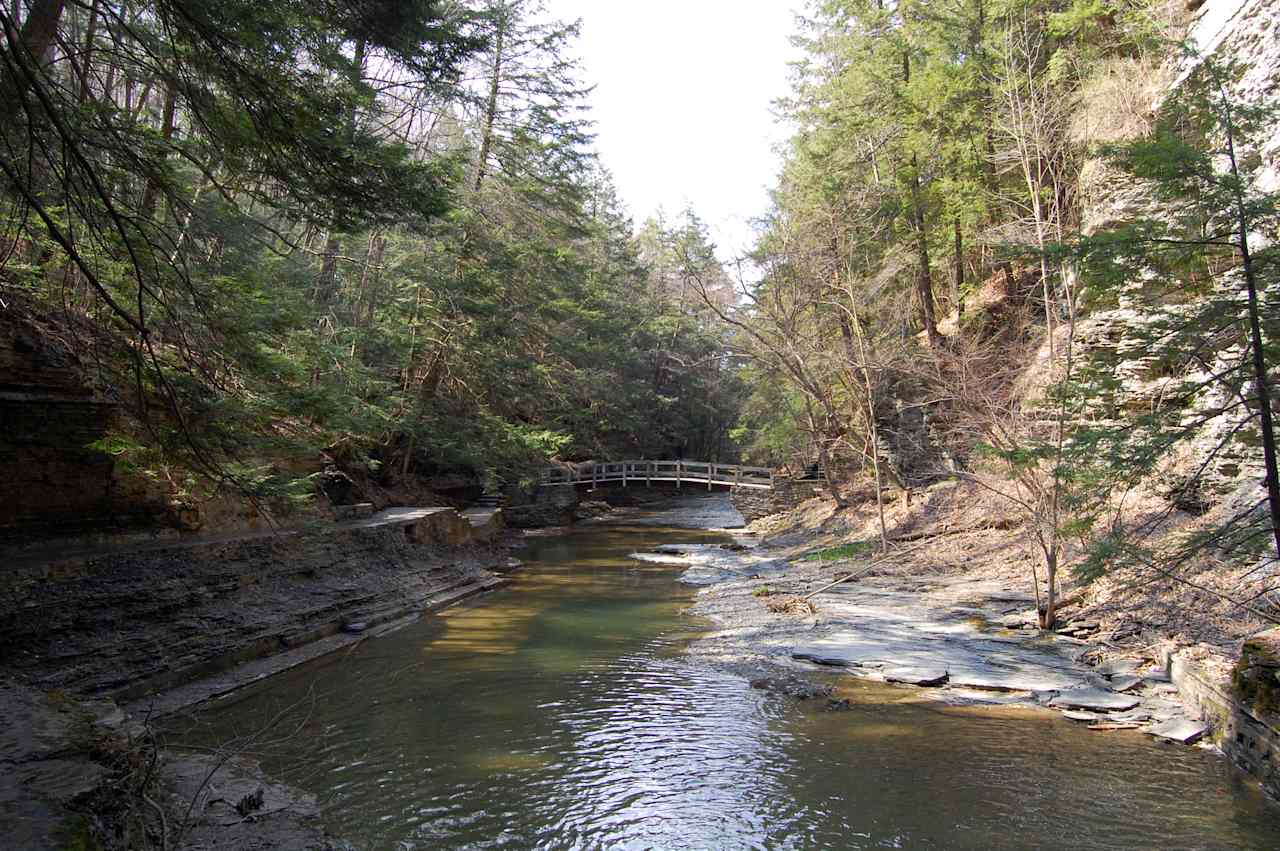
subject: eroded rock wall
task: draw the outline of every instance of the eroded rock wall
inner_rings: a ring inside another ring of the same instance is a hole
[[[1163,459],[1157,485],[1178,507],[1201,513],[1227,500],[1246,502],[1263,476],[1259,434],[1250,412],[1236,404],[1235,390],[1211,378],[1237,369],[1247,355],[1242,344],[1217,350],[1195,375],[1169,375],[1158,329],[1198,310],[1208,298],[1220,303],[1222,312],[1244,311],[1246,299],[1242,277],[1234,272],[1216,276],[1212,291],[1182,305],[1164,295],[1157,311],[1146,293],[1144,276],[1136,273],[1114,308],[1092,311],[1079,326],[1084,349],[1116,359],[1122,382],[1117,400],[1127,411],[1142,412],[1167,407],[1176,396],[1169,388],[1187,380],[1204,380],[1205,388],[1187,409],[1186,421],[1197,423],[1197,435]],[[1228,88],[1228,95],[1239,103],[1280,103],[1280,3],[1275,0],[1211,0],[1195,7],[1188,22],[1187,37],[1200,54],[1128,84],[1146,86],[1154,107],[1174,96],[1206,58],[1235,63],[1241,73]],[[1131,178],[1114,172],[1097,160],[1085,165],[1079,186],[1086,234],[1147,217],[1161,216],[1148,188]],[[1261,158],[1259,189],[1280,190],[1280,126],[1272,127],[1243,156]],[[1280,294],[1274,289],[1263,294],[1271,310]],[[1270,238],[1269,234],[1250,234],[1256,247]],[[1090,300],[1086,284],[1083,301]]]
[[[270,535],[7,565],[0,588],[0,667],[34,688],[132,699],[322,638],[354,624],[370,626],[422,611],[441,598],[492,584],[496,579],[484,566],[501,562],[504,551],[482,547],[444,547],[458,532],[458,524],[439,520],[419,526],[420,518],[409,514],[402,521],[357,523],[278,535]]]
[[[126,493],[116,479],[114,457],[91,447],[107,434],[117,413],[114,403],[95,396],[80,380],[78,364],[69,352],[22,319],[0,312],[0,550],[40,539],[88,534],[103,529],[122,530],[151,523],[156,513],[163,513],[163,505],[152,505],[143,495]]]

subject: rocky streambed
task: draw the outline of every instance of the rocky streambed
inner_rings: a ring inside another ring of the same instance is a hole
[[[681,581],[703,587],[691,612],[711,619],[719,627],[691,645],[692,654],[743,670],[779,668],[814,673],[838,670],[858,678],[920,688],[932,698],[951,703],[1018,704],[1043,707],[1097,730],[1140,730],[1160,738],[1189,744],[1199,741],[1209,729],[1182,703],[1166,669],[1154,660],[1122,659],[1091,666],[1096,648],[1084,638],[1090,624],[1066,624],[1059,633],[1026,629],[1034,615],[1031,596],[996,580],[869,573],[821,591],[856,565],[836,566],[781,557],[767,549],[753,547],[749,538],[727,546],[667,545],[632,557],[642,561],[687,565]],[[816,592],[807,605],[768,605],[772,601],[785,601]]]

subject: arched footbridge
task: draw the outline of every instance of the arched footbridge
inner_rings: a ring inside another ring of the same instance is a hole
[[[595,486],[604,483],[651,485],[655,482],[670,482],[679,487],[704,485],[709,490],[717,486],[770,490],[774,488],[774,473],[767,468],[709,462],[678,460],[674,461],[628,460],[626,461],[569,463],[547,468],[542,471],[540,483],[545,486],[563,485],[568,486],[583,484]]]

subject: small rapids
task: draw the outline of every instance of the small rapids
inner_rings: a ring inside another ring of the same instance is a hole
[[[1280,834],[1280,808],[1264,799],[1222,760],[1201,750],[1158,745],[1139,733],[1092,733],[1041,712],[927,706],[906,700],[909,690],[840,681],[848,709],[831,712],[825,700],[800,701],[751,688],[746,678],[693,661],[682,650],[705,626],[683,614],[695,591],[676,582],[682,568],[628,558],[667,542],[715,544],[729,540],[724,534],[638,523],[627,527],[587,524],[561,537],[534,538],[512,587],[261,683],[170,727],[169,741],[220,747],[258,759],[272,775],[318,795],[328,831],[364,849],[518,849],[1097,848],[1275,848]],[[702,499],[694,514],[715,516]],[[678,514],[670,507],[658,516],[668,523]]]

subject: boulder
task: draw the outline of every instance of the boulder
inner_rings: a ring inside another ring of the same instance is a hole
[[[335,520],[341,521],[348,520],[363,519],[371,517],[374,513],[374,506],[370,503],[356,503],[345,505],[334,505],[333,509]]]
[[[602,500],[581,501],[574,510],[573,514],[575,519],[580,520],[595,518],[602,516],[611,512],[612,508],[609,503]]]
[[[802,677],[790,675],[782,676],[767,676],[752,680],[750,684],[752,688],[782,694],[802,700],[831,696],[834,688],[825,684],[812,682]]]
[[[472,542],[473,536],[473,528],[469,522],[454,509],[440,509],[423,517],[407,529],[408,536],[416,543],[421,545],[458,546]]]

